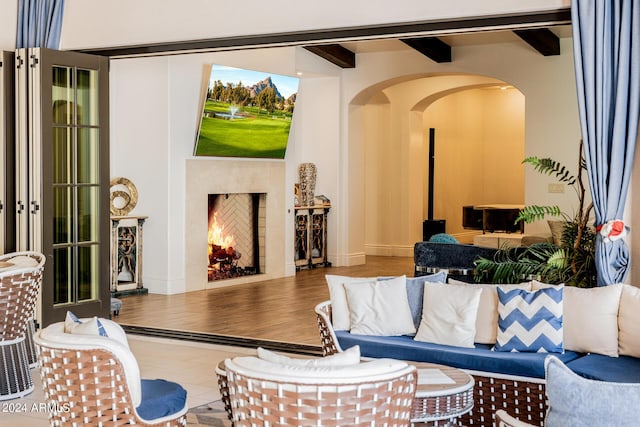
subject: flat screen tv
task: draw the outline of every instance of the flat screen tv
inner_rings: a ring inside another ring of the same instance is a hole
[[[212,65],[207,84],[202,97],[202,112],[195,147],[195,156],[245,157],[284,159],[298,90],[299,78],[251,70],[235,68],[221,65]]]

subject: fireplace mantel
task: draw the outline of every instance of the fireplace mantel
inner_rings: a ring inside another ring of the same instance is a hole
[[[187,159],[186,169],[185,210],[185,287],[186,292],[282,277],[285,275],[285,211],[285,163],[281,161],[261,160],[205,159]],[[265,269],[264,274],[211,282],[207,281],[207,231],[208,227],[207,208],[207,199],[209,194],[222,194],[225,193],[266,193],[266,210]]]

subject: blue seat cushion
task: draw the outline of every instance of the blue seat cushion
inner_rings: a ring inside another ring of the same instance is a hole
[[[625,356],[613,357],[597,354],[588,354],[576,360],[566,363],[567,367],[582,377],[589,379],[613,382],[634,383],[640,383],[640,358]]]
[[[346,349],[359,344],[362,357],[378,358],[383,357],[420,362],[428,362],[446,365],[462,369],[521,376],[533,378],[544,378],[545,374],[544,363],[547,353],[504,352],[491,351],[492,345],[488,344],[475,344],[475,348],[466,348],[415,341],[409,336],[388,337],[384,336],[368,336],[352,334],[347,331],[336,331],[336,335],[341,347]],[[558,358],[566,363],[579,357],[579,353],[565,351],[565,353],[557,354]]]
[[[139,416],[146,420],[151,420],[171,415],[176,413],[184,409],[186,402],[187,393],[185,389],[176,383],[160,379],[148,380],[144,378],[141,382],[142,401],[140,405],[136,409]]]

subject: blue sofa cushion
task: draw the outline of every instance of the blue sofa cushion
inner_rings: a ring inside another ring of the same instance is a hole
[[[141,382],[142,402],[136,409],[140,417],[146,420],[151,420],[171,415],[181,411],[185,406],[187,393],[185,389],[176,383],[160,379],[149,380],[144,378]]]
[[[418,362],[428,362],[446,365],[464,369],[536,378],[544,378],[544,360],[547,354],[543,353],[528,353],[496,352],[491,350],[492,344],[475,344],[475,348],[465,348],[415,341],[409,336],[390,337],[355,335],[345,331],[335,331],[340,346],[345,349],[359,344],[362,357],[385,357]],[[566,363],[579,357],[579,353],[568,351],[557,356]]]
[[[597,354],[589,354],[566,364],[574,372],[585,378],[604,381],[630,383],[640,383],[640,359],[628,356],[613,357]]]
[[[638,414],[638,408],[640,404],[640,384],[626,384],[589,380],[577,375],[551,355],[546,363],[547,379],[546,390],[549,403],[549,408],[545,421],[545,427],[570,427],[599,426],[634,427],[639,425]]]

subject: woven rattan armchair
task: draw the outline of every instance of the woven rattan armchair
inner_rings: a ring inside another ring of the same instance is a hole
[[[37,332],[34,339],[38,353],[46,406],[49,411],[49,421],[52,426],[117,426],[129,424],[170,427],[186,425],[186,392],[179,385],[161,380],[141,380],[137,362],[128,345],[124,331],[118,324],[107,319],[99,319],[108,336],[66,334],[64,322],[55,323]],[[171,393],[170,399],[163,400],[159,393],[150,393],[150,397],[145,397],[145,383],[161,382],[160,386],[168,389],[165,394]],[[145,401],[153,400],[153,404],[163,412],[161,416],[144,418],[139,414]]]
[[[0,256],[0,373],[0,400],[12,399],[22,397],[32,392],[34,387],[31,374],[29,369],[32,359],[28,350],[32,344],[26,342],[27,330],[33,318],[37,299],[42,279],[42,275],[45,258],[42,254],[35,252],[15,252]]]
[[[305,368],[286,366],[273,369],[250,366],[245,362],[249,357],[225,360],[225,362],[234,427],[256,426],[409,426],[412,406],[416,388],[417,375],[415,367],[402,362],[383,359],[335,369],[327,368]],[[387,362],[387,367],[380,368]]]

